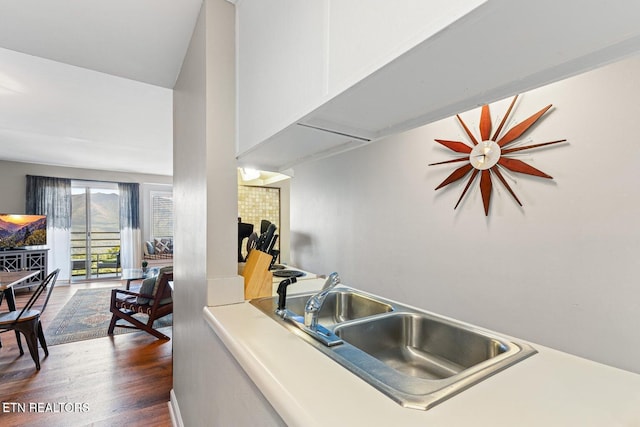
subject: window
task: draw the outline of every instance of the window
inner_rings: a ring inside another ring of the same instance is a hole
[[[119,266],[118,257],[121,243],[119,209],[119,192],[117,183],[108,182],[78,181],[72,180],[71,185],[72,194],[71,207],[72,205],[70,238],[71,260],[71,279],[88,279],[98,277],[104,274],[117,274]]]
[[[150,214],[151,216],[151,237],[156,238],[173,238],[173,202],[172,193],[170,192],[151,191],[150,194],[151,200],[150,204],[151,210]]]

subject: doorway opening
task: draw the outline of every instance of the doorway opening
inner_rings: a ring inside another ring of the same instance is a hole
[[[70,243],[71,255],[71,280],[75,281],[105,278],[114,278],[121,274],[120,249],[119,192],[117,183],[86,181],[72,181],[72,205]]]

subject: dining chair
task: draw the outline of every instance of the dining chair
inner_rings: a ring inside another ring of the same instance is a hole
[[[0,304],[1,306],[4,296],[4,292],[0,292]],[[5,266],[3,266],[2,269],[5,272],[10,272],[10,270]],[[0,346],[1,348],[1,343]]]
[[[12,331],[16,331],[16,338],[20,354],[24,354],[19,333],[24,335],[31,355],[36,365],[37,370],[40,370],[40,361],[38,349],[38,340],[42,347],[46,357],[49,354],[44,335],[40,317],[47,305],[59,273],[61,269],[57,269],[52,272],[40,283],[23,308],[19,311],[11,311],[0,313],[0,332]],[[33,309],[34,306],[47,288],[49,288],[44,301],[39,309]]]
[[[45,300],[39,309],[42,315],[47,305],[57,278],[60,269],[57,270],[49,274],[49,276],[53,276],[55,272],[55,277],[51,280],[49,280],[49,277],[45,278],[45,282],[50,283],[48,292],[47,292]],[[24,354],[20,337],[18,331],[16,331],[16,339],[21,355]],[[11,329],[7,329],[3,330],[0,327],[0,333],[6,332]],[[4,293],[0,293],[0,304],[2,301],[2,296],[4,296]],[[9,268],[3,267],[4,271],[10,272]],[[0,348],[2,348],[2,343],[0,339]]]

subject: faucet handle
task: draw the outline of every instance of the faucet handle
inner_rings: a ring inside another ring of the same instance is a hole
[[[322,290],[330,289],[334,287],[338,284],[342,282],[341,281],[339,274],[336,272],[332,272],[327,278],[322,288]]]

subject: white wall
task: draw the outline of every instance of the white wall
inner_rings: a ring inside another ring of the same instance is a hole
[[[556,178],[553,182],[512,173],[508,179],[525,207],[519,208],[499,183],[495,183],[490,216],[485,219],[477,182],[457,212],[453,209],[465,182],[434,192],[435,188],[455,167],[426,165],[455,157],[453,153],[435,143],[433,138],[467,140],[454,118],[446,119],[338,156],[296,167],[291,184],[291,260],[300,267],[320,273],[340,272],[345,283],[424,308],[631,371],[640,372],[640,288],[637,277],[637,259],[640,252],[640,192],[636,186],[640,179],[640,146],[635,135],[638,111],[640,58],[636,57],[524,94],[514,114],[518,122],[552,102],[555,107],[529,134],[532,143],[567,138],[568,144],[525,154],[519,157]],[[461,115],[472,129],[478,129],[479,109]],[[508,99],[492,109],[495,123],[505,112]]]
[[[120,182],[135,182],[143,184],[161,184],[166,187],[172,184],[172,176],[144,174],[86,169],[17,162],[0,161],[0,212],[23,212],[25,208],[26,188],[26,175],[48,176],[84,180]]]
[[[291,255],[290,252],[290,180],[286,179],[272,185],[280,188],[280,221],[281,225],[280,230],[276,231],[279,235],[278,244],[280,252],[279,257],[279,262],[289,264]]]
[[[237,300],[242,301],[243,280],[237,273],[237,201],[236,168],[234,157],[234,6],[224,0],[205,0],[174,91],[174,175],[175,237],[174,280],[175,284],[173,340],[174,354],[172,406],[185,426],[268,425],[282,425],[282,421],[203,319],[203,309],[212,300],[223,301],[232,297],[234,289],[240,290]]]

